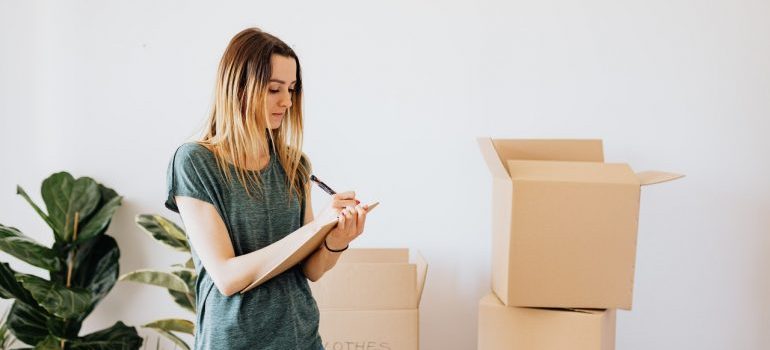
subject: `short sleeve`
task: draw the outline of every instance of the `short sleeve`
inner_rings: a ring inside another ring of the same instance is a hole
[[[166,180],[167,186],[167,198],[164,206],[173,212],[180,213],[174,196],[185,196],[195,198],[210,203],[214,204],[214,193],[209,168],[208,170],[203,158],[204,154],[199,151],[197,147],[203,147],[193,143],[185,143],[177,149],[168,164]]]

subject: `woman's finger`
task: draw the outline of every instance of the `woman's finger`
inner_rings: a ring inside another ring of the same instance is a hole
[[[345,219],[344,224],[345,225],[340,228],[340,233],[344,235],[347,235],[347,231],[349,230],[351,223],[351,217],[347,209],[343,209],[341,213],[341,214]]]
[[[339,215],[338,217],[338,221],[337,228],[341,231],[345,229],[346,225],[346,216],[343,210]]]
[[[354,207],[350,206],[346,208],[347,217],[346,218],[347,222],[348,234],[349,235],[356,233],[354,232],[357,228],[357,216]]]
[[[339,200],[354,199],[355,197],[355,192],[353,191],[347,191],[345,192],[337,193],[331,197],[335,200]]]
[[[343,200],[334,200],[332,203],[332,207],[343,209],[350,206],[354,206],[358,204],[357,200],[353,199],[347,199]]]
[[[357,232],[358,234],[362,233],[365,225],[366,215],[366,210],[360,205],[356,207],[357,213]]]

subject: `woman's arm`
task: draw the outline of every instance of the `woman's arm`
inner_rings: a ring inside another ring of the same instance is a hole
[[[345,248],[351,240],[358,236],[363,231],[366,215],[366,209],[360,205],[355,207],[346,207],[356,209],[352,210],[348,209],[343,210],[346,201],[355,200],[355,192],[347,192],[338,194],[333,197],[333,202],[330,208],[337,209],[333,212],[339,212],[340,220],[336,228],[332,230],[326,238],[326,243],[331,249],[338,250]],[[342,252],[333,252],[328,250],[323,243],[320,247],[303,262],[303,272],[308,279],[314,282],[321,278],[325,272],[334,267]],[[310,192],[308,189],[306,199],[305,222],[309,222],[314,219],[310,197]]]
[[[249,262],[255,255],[247,254],[236,257],[233,248],[227,229],[220,215],[212,204],[195,198],[183,196],[175,196],[180,215],[184,224],[186,235],[204,267],[221,293],[227,296],[233,295],[247,286],[251,283],[256,272],[248,268],[255,265]]]
[[[220,215],[212,204],[198,199],[182,196],[175,196],[177,205],[184,224],[186,233],[201,262],[211,277],[215,285],[223,295],[230,296],[239,292],[252,283],[254,278],[257,274],[259,265],[264,261],[264,252],[259,250],[236,257],[233,248],[227,229]],[[297,231],[307,228],[303,227]]]
[[[186,233],[201,262],[211,277],[216,287],[223,295],[230,296],[242,290],[252,283],[254,277],[258,272],[259,266],[264,260],[264,252],[259,250],[236,257],[225,224],[216,209],[212,204],[195,198],[183,196],[174,196],[185,227]],[[343,208],[348,205],[355,205],[354,192],[347,192],[343,194],[336,195],[332,205]],[[312,219],[312,211],[306,214],[306,224],[296,231],[312,229],[313,222],[308,221],[308,217]],[[324,216],[337,215],[334,211],[326,210]],[[333,244],[331,237],[328,244]],[[330,267],[336,262],[336,257]],[[318,255],[317,251],[312,255]]]
[[[318,280],[323,274],[334,266],[342,252],[331,252],[322,245],[314,253],[303,262],[303,272],[308,279],[314,282]],[[315,219],[313,214],[310,191],[308,189],[305,204],[306,202],[305,217],[304,219],[306,223]],[[337,250],[336,246],[332,246],[331,248]]]

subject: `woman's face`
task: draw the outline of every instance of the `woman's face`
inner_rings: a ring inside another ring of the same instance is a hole
[[[296,61],[292,58],[273,54],[271,58],[271,63],[272,75],[268,84],[268,97],[267,97],[269,117],[269,128],[274,129],[280,127],[282,121],[286,116],[288,110],[292,104],[291,99],[296,82]]]

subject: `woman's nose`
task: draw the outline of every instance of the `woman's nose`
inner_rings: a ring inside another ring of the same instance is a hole
[[[279,105],[282,107],[287,108],[291,107],[292,103],[291,99],[292,95],[291,93],[285,93],[287,94],[282,94],[282,96],[279,102]]]

